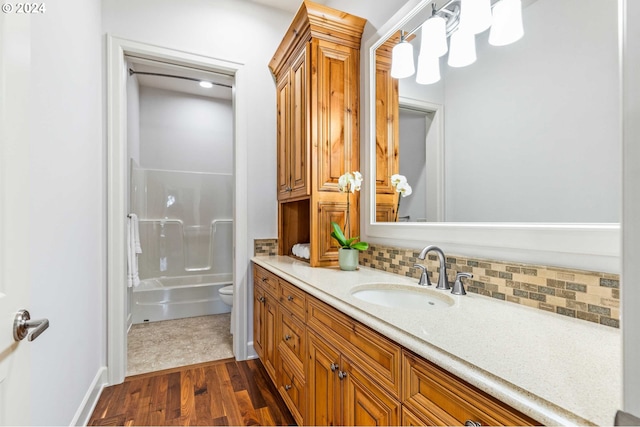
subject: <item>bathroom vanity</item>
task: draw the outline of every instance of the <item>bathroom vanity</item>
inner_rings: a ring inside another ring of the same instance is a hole
[[[611,424],[621,400],[620,330],[470,294],[460,296],[419,286],[414,279],[360,266],[359,271],[345,272],[335,268],[312,268],[306,263],[284,256],[254,257],[254,347],[299,425],[460,425],[470,422],[486,425],[568,425]],[[425,299],[425,308],[408,308],[394,305],[392,301],[368,302],[360,298],[363,290],[399,289]]]

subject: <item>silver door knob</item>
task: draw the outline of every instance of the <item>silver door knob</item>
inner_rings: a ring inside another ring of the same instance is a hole
[[[49,320],[45,319],[31,320],[29,312],[24,309],[18,311],[14,320],[13,335],[15,341],[20,341],[28,336],[28,341],[33,341],[43,332],[49,327]],[[36,328],[30,333],[27,331],[31,328]]]

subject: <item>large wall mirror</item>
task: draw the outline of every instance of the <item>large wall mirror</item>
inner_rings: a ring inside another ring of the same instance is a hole
[[[365,205],[369,214],[364,226],[369,237],[448,242],[459,247],[479,246],[500,247],[523,250],[522,261],[531,261],[530,251],[568,254],[562,259],[577,267],[596,264],[609,271],[618,270],[620,208],[621,204],[621,124],[617,1],[609,0],[522,0],[523,37],[506,47],[489,44],[490,29],[475,35],[476,61],[465,67],[448,66],[450,51],[438,59],[440,79],[430,84],[417,84],[415,75],[398,79],[391,78],[392,50],[403,35],[413,47],[415,65],[420,63],[423,24],[436,11],[446,6],[447,15],[453,15],[461,3],[447,0],[409,1],[366,45],[366,137],[369,159],[370,190]],[[413,191],[402,198],[390,179],[395,173],[405,176]],[[449,25],[449,40],[455,32],[455,25]]]

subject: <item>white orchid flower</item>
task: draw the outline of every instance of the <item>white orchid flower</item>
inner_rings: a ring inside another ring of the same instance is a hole
[[[348,172],[340,176],[338,180],[338,188],[340,192],[345,193],[350,192],[354,193],[361,190],[361,186],[363,179],[361,172],[355,171],[352,173]]]
[[[394,188],[396,188],[400,185],[404,183],[405,185],[407,182],[407,180],[405,176],[399,174],[395,174],[391,176],[391,184],[392,184]]]
[[[401,182],[396,188],[397,192],[401,193],[402,197],[404,197],[408,196],[412,194],[412,189],[410,185],[405,181],[406,182]]]
[[[353,176],[349,173],[345,173],[339,177],[338,184],[338,188],[340,192],[344,193],[349,191],[349,185],[352,180],[353,180]]]

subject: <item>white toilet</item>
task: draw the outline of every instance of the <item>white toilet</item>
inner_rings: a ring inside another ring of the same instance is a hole
[[[219,294],[221,301],[230,306],[233,306],[233,297],[234,287],[233,285],[229,285],[219,289]]]

